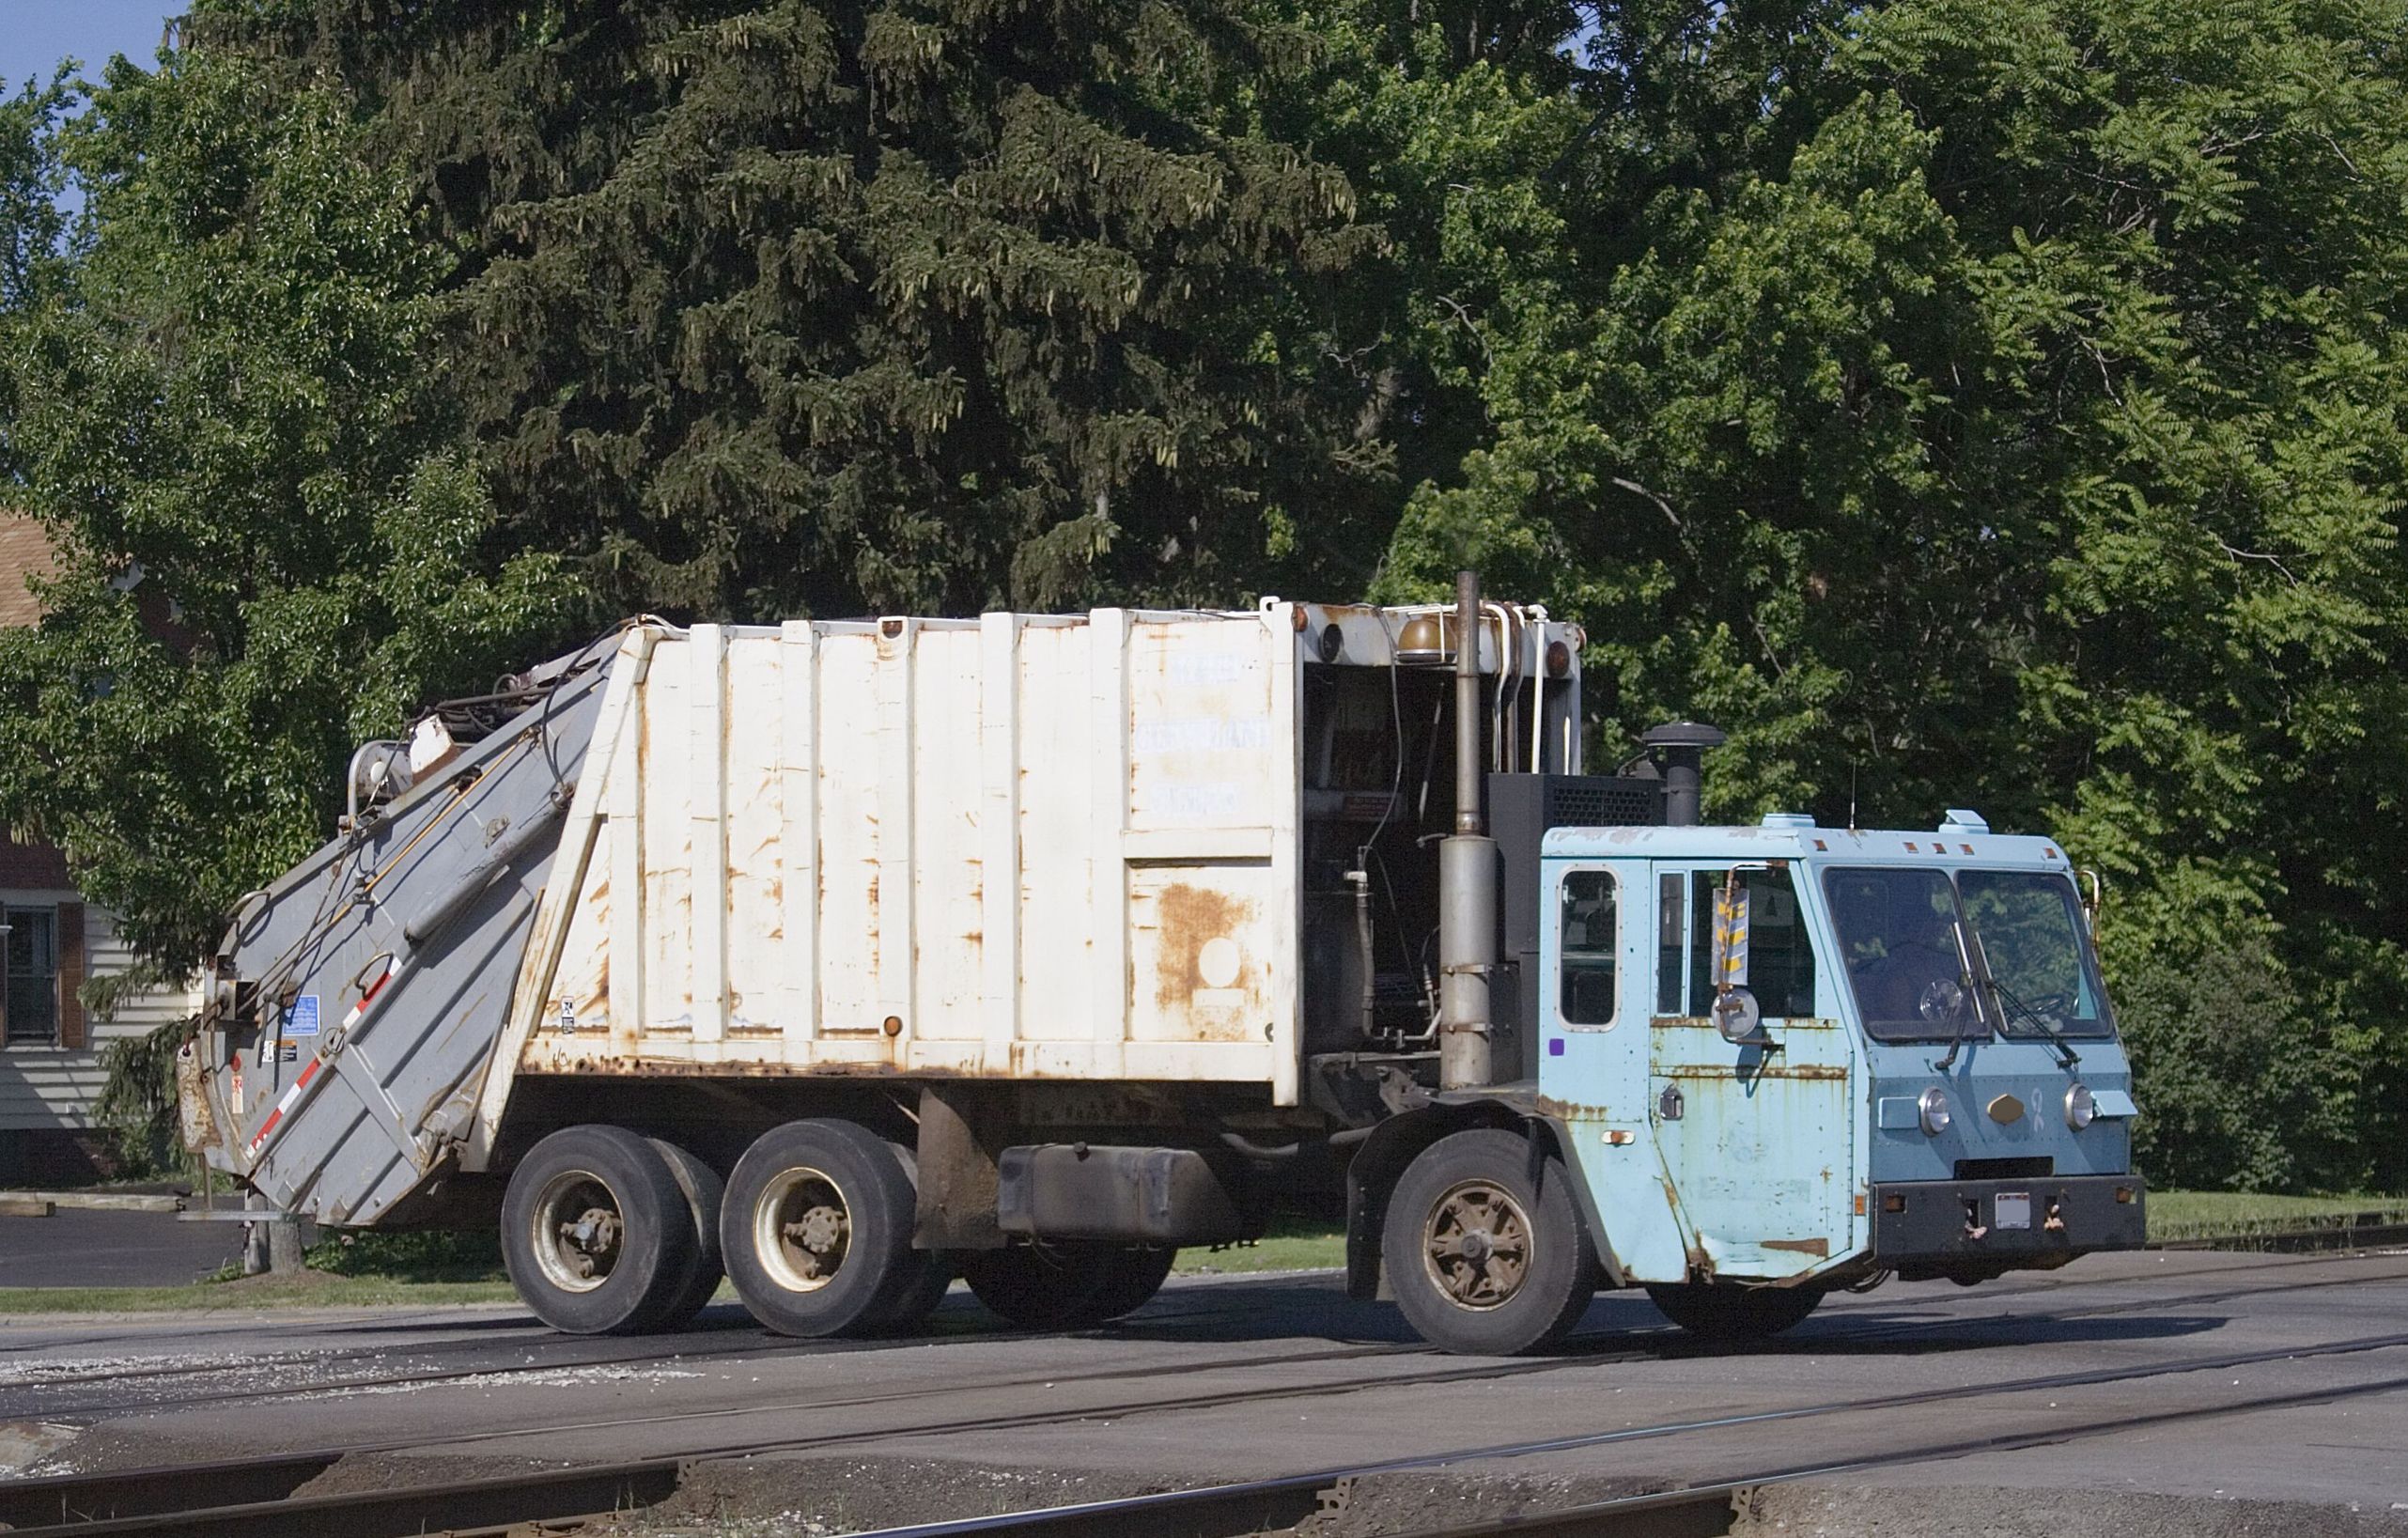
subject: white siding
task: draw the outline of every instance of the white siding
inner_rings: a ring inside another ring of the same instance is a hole
[[[88,1111],[103,1081],[97,1049],[110,1041],[142,1034],[166,1022],[186,1018],[199,1007],[197,986],[143,992],[124,1000],[112,1018],[86,1018],[86,1049],[73,1051],[22,1043],[0,1047],[0,1131],[87,1127]],[[95,977],[119,974],[131,966],[132,958],[118,936],[114,916],[99,907],[85,906],[85,939],[87,974]],[[83,900],[73,891],[0,891],[0,905],[46,907]]]

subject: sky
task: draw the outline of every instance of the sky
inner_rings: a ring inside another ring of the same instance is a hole
[[[167,17],[185,11],[185,4],[163,4],[162,0],[0,0],[0,82],[5,82],[7,94],[13,94],[32,77],[46,81],[60,58],[73,57],[82,62],[85,75],[94,77],[111,55],[121,53],[145,67],[152,65]]]

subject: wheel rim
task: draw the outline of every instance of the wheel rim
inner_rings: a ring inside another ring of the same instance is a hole
[[[831,1176],[816,1168],[802,1167],[782,1172],[769,1181],[753,1205],[753,1250],[767,1274],[779,1286],[797,1293],[816,1292],[833,1282],[848,1256],[853,1222],[844,1190]]]
[[[572,1169],[554,1175],[540,1190],[531,1214],[531,1249],[546,1282],[563,1292],[591,1293],[607,1282],[623,1252],[625,1220],[621,1205],[606,1181],[591,1172]]]
[[[1451,1187],[1433,1203],[1423,1223],[1422,1252],[1426,1270],[1442,1297],[1456,1307],[1483,1312],[1503,1307],[1518,1295],[1530,1274],[1532,1229],[1525,1210],[1511,1194],[1491,1181],[1468,1180]]]

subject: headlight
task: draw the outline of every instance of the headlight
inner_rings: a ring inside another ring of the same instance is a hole
[[[2078,1132],[2090,1126],[2096,1119],[2097,1108],[2094,1095],[2087,1086],[2077,1082],[2071,1086],[2065,1097],[2065,1118],[2069,1126]]]
[[[1918,1105],[1920,1126],[1927,1135],[1936,1136],[1948,1129],[1951,1120],[1951,1114],[1947,1096],[1942,1090],[1935,1086],[1924,1091],[1919,1098]]]

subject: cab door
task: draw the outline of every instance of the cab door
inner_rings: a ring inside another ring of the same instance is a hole
[[[1544,879],[1541,934],[1542,999],[1539,1086],[1543,1106],[1564,1126],[1566,1156],[1604,1226],[1596,1240],[1621,1276],[1636,1282],[1679,1281],[1686,1271],[1686,1240],[1677,1223],[1652,1134],[1647,1047],[1651,950],[1650,866],[1644,860],[1549,860]]]
[[[1851,1251],[1856,1182],[1853,1156],[1853,1043],[1828,993],[1840,982],[1818,964],[1815,932],[1786,862],[1730,867],[1658,862],[1655,867],[1655,1010],[1649,1020],[1650,1115],[1687,1245],[1692,1275],[1774,1278],[1796,1275]],[[1738,1040],[1729,1039],[1711,1014],[1723,981],[1752,994],[1761,1021]],[[1717,902],[1731,914],[1719,953],[1716,942]]]

